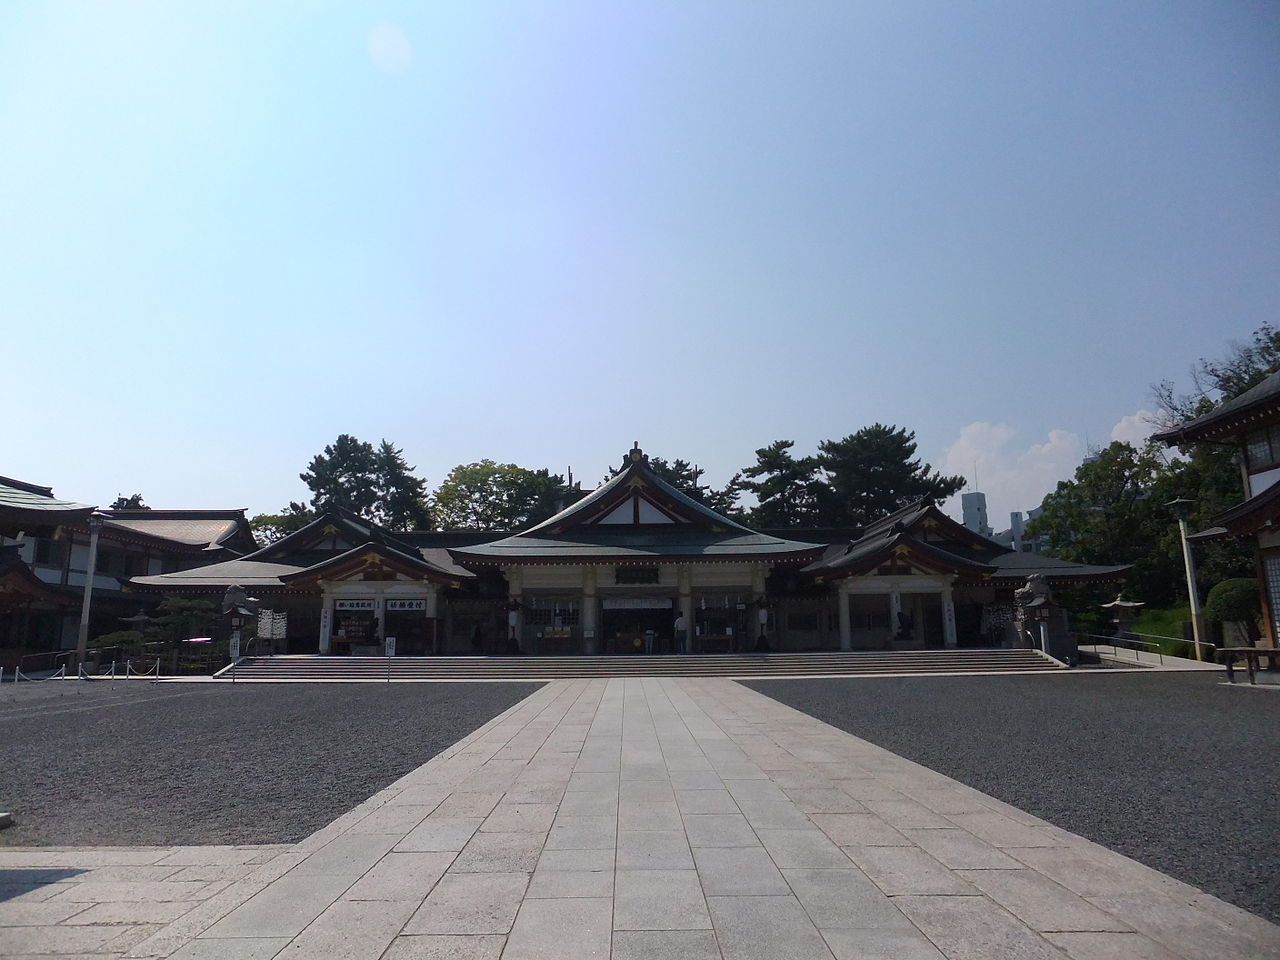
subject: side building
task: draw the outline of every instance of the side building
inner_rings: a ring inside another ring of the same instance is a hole
[[[243,510],[99,510],[92,505],[56,499],[51,488],[0,476],[0,665],[11,667],[27,654],[75,648],[95,528],[97,537],[93,568],[89,634],[95,636],[126,628],[121,619],[153,609],[160,595],[125,587],[131,578],[205,566],[214,561],[247,554],[258,549]]]
[[[248,555],[193,569],[134,577],[130,586],[138,591],[218,598],[231,586],[241,586],[286,629],[270,644],[279,653],[380,654],[385,637],[395,636],[398,654],[528,653],[604,655],[676,651],[684,632],[688,653],[1001,646],[1012,642],[1013,592],[1034,572],[1053,585],[1120,581],[1126,568],[1086,566],[1009,550],[952,520],[930,503],[915,504],[857,531],[758,531],[717,513],[661,479],[638,447],[629,450],[617,474],[589,495],[539,525],[518,532],[392,532],[345,511],[329,511],[292,535]]]
[[[1243,502],[1212,518],[1208,527],[1192,534],[1188,539],[1193,546],[1216,539],[1235,538],[1253,545],[1265,633],[1273,647],[1280,636],[1280,509],[1280,370],[1249,390],[1206,413],[1151,438],[1171,446],[1200,443],[1234,446],[1239,452]]]

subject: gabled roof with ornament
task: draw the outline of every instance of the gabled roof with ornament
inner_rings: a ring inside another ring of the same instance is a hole
[[[415,579],[454,585],[474,575],[455,564],[444,549],[419,547],[380,526],[349,511],[335,508],[324,511],[307,525],[269,545],[239,559],[178,572],[133,578],[130,584],[152,590],[194,591],[220,589],[239,583],[256,589],[311,590],[319,580],[355,578]]]
[[[1052,582],[1110,582],[1122,579],[1129,567],[1087,565],[1041,555],[1011,550],[967,528],[939,510],[931,500],[914,502],[866,527],[859,538],[828,548],[820,559],[802,569],[819,580],[833,580],[879,572],[887,575],[938,574],[954,575],[965,582],[989,582],[1004,586],[1019,583],[1033,573],[1043,574]]]
[[[771,562],[801,561],[817,558],[822,546],[760,533],[722,515],[675,488],[655,473],[638,443],[627,453],[619,472],[592,493],[547,520],[519,533],[490,542],[450,548],[456,561],[469,565],[552,564],[598,563],[713,562],[760,560]]]

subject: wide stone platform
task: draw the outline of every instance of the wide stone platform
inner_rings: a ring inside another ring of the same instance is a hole
[[[440,755],[291,849],[276,854],[126,950],[129,957],[236,958],[600,958],[879,958],[885,960],[1036,958],[1183,960],[1280,957],[1279,927],[726,679],[556,680]],[[40,944],[39,927],[27,925],[22,944]],[[50,937],[69,923],[49,915]]]

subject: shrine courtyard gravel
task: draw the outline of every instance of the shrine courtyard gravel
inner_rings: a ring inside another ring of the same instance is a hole
[[[0,846],[164,845],[183,844],[272,844],[298,842],[541,687],[538,683],[330,684],[154,684],[137,680],[3,685],[0,689],[0,810],[13,812],[17,825],[0,832]]]
[[[1227,687],[1221,674],[1094,673],[1071,676],[879,678],[752,681],[745,685],[829,724],[921,764],[1275,922],[1280,922],[1280,845],[1275,844],[1276,796],[1280,794],[1280,688]]]

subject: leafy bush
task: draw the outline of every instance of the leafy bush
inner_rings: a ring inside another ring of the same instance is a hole
[[[1237,578],[1223,581],[1212,588],[1207,596],[1204,608],[1204,614],[1207,619],[1225,622],[1255,622],[1261,615],[1261,609],[1257,581],[1247,578]]]

